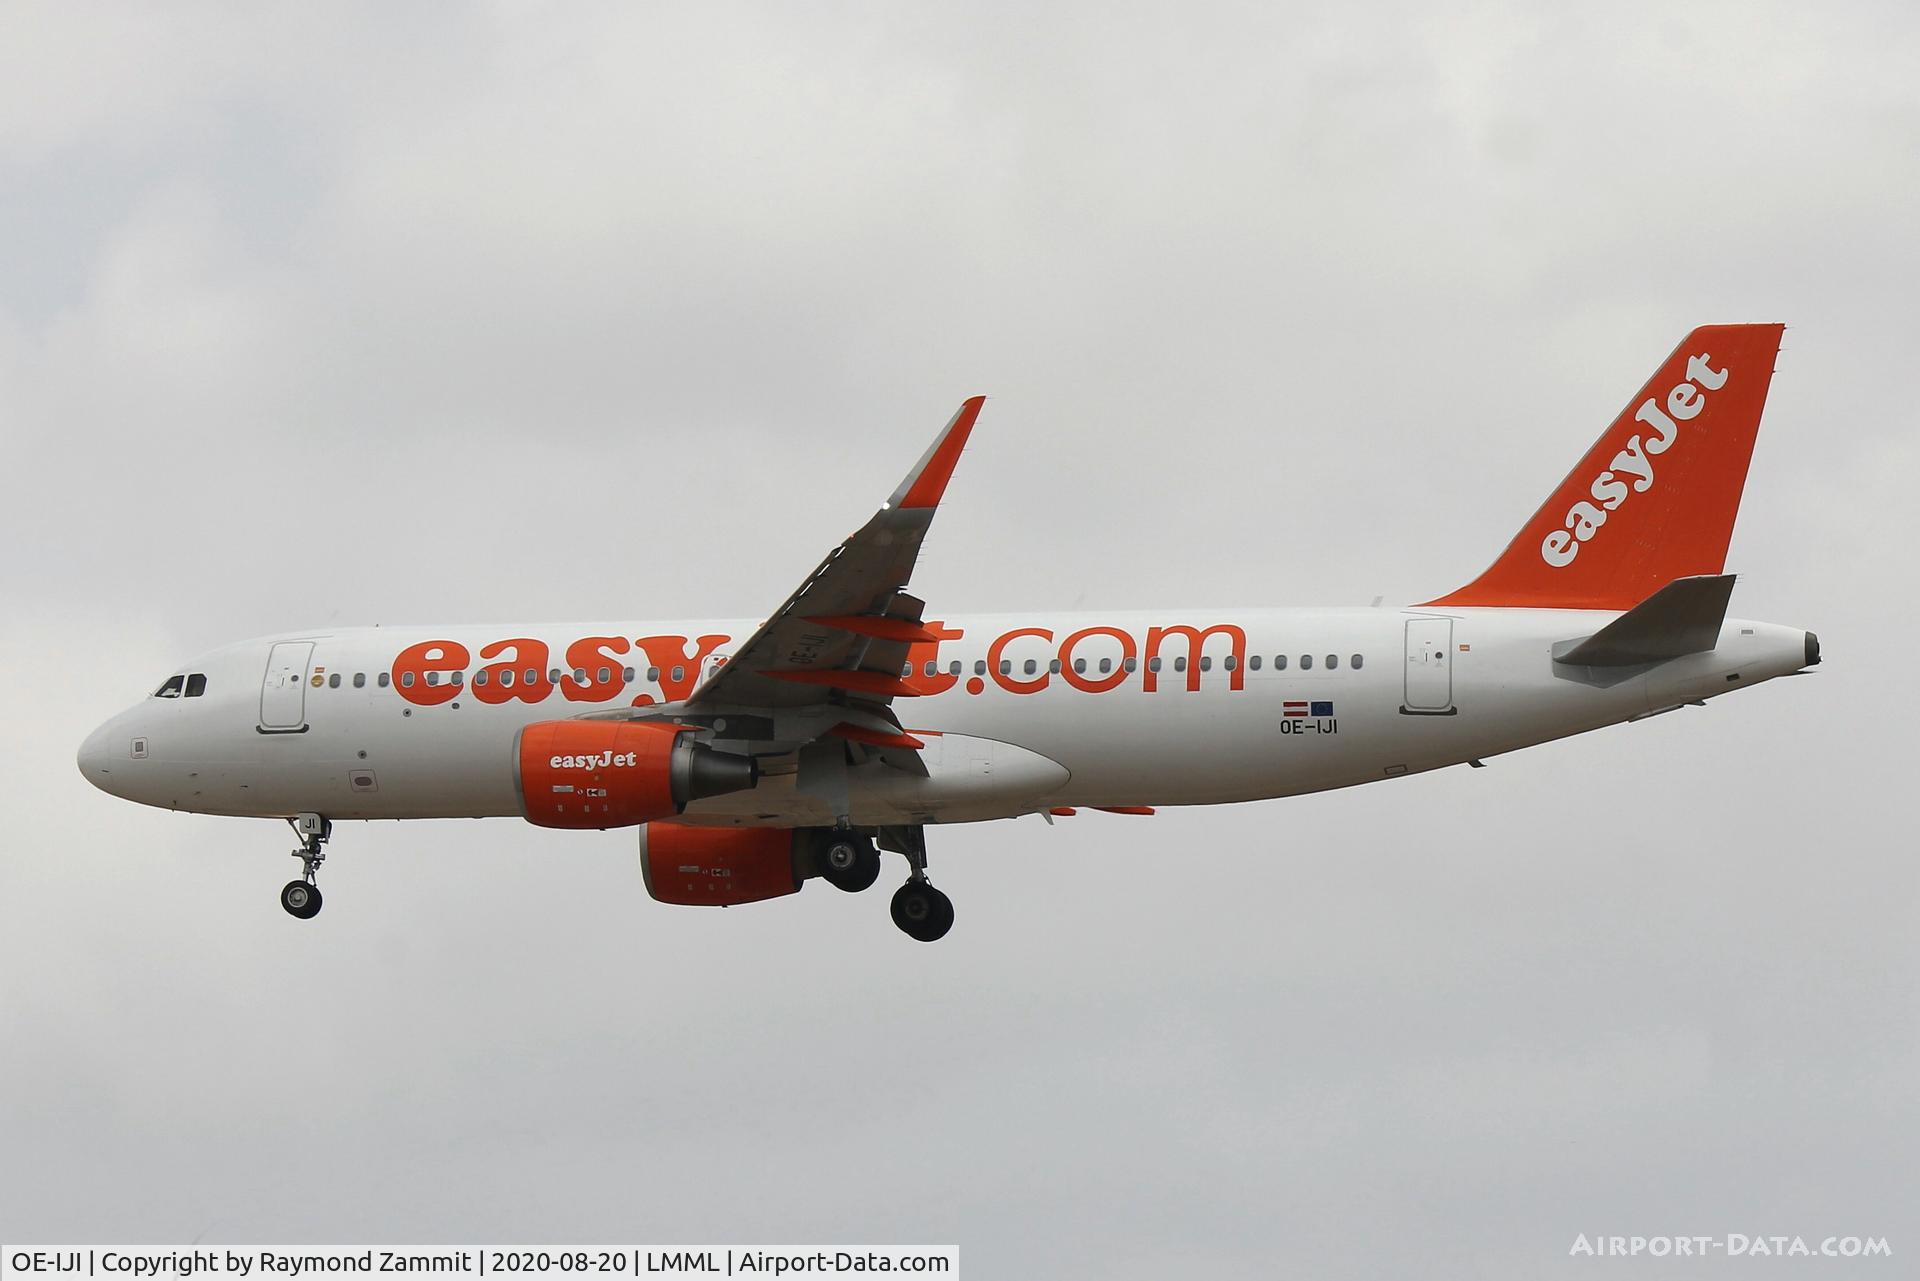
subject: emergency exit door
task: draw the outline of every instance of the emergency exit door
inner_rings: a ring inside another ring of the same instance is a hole
[[[1452,698],[1452,620],[1447,618],[1415,618],[1407,620],[1405,627],[1405,700],[1401,709],[1406,714],[1446,715],[1455,713]]]

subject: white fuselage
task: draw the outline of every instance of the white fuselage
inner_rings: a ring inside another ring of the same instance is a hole
[[[911,680],[927,692],[893,701],[901,726],[924,741],[925,778],[870,761],[849,774],[850,819],[861,826],[991,819],[1065,806],[1161,806],[1245,801],[1333,789],[1453,765],[1643,716],[1799,670],[1808,660],[1807,633],[1783,626],[1727,619],[1714,650],[1643,667],[1590,669],[1555,664],[1553,646],[1595,633],[1613,612],[1512,609],[1248,609],[965,617],[934,625],[945,639],[915,648]],[[682,698],[756,626],[740,621],[318,630],[238,643],[185,666],[181,674],[205,676],[201,694],[147,697],[94,732],[80,751],[81,770],[102,789],[147,804],[210,814],[374,819],[521,815],[514,744],[525,725]],[[757,787],[691,805],[686,821],[782,826],[832,824],[830,806],[796,789],[794,771],[771,760]],[[433,683],[400,659],[434,646]]]

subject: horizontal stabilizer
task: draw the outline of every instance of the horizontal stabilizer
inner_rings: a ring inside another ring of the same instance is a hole
[[[1735,578],[1729,574],[1677,578],[1591,636],[1554,646],[1554,662],[1569,665],[1611,667],[1652,663],[1715,649]]]

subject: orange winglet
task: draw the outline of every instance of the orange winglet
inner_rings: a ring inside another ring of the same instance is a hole
[[[929,630],[922,624],[908,620],[875,615],[841,615],[833,616],[807,617],[804,621],[880,640],[910,643],[932,643],[946,638]]]
[[[1155,808],[1148,806],[1099,806],[1094,808],[1102,812],[1125,815],[1151,816],[1155,814]]]
[[[899,676],[888,673],[863,670],[800,671],[776,670],[759,673],[771,678],[806,684],[822,685],[856,692],[890,696],[916,696],[920,693]]]
[[[1051,816],[1062,817],[1075,816],[1078,812],[1075,807],[1066,806],[1050,808],[1048,812]]]
[[[966,401],[890,502],[893,508],[931,508],[938,505],[984,402],[985,396],[975,396]]]
[[[872,746],[918,750],[924,748],[925,742],[906,733],[892,734],[844,722],[833,727],[828,733],[845,740]]]

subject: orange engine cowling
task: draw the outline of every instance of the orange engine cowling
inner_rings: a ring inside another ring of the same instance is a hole
[[[728,906],[783,896],[800,890],[805,874],[802,864],[800,833],[791,829],[763,828],[704,828],[669,822],[650,822],[641,830],[640,845],[642,872],[649,894],[658,901],[675,904]]]
[[[516,747],[516,781],[524,814],[534,824],[553,828],[598,829],[635,825],[677,815],[691,801],[753,787],[759,774],[752,758],[715,751],[686,737],[685,727],[646,721],[566,721],[537,722],[521,730]]]

